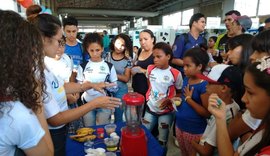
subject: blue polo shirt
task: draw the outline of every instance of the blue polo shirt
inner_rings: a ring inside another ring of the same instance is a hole
[[[188,40],[185,41],[185,36],[186,35],[182,34],[177,38],[176,39],[173,45],[173,54],[174,58],[183,59],[185,51],[189,50],[190,49],[200,45],[201,44],[205,42],[205,39],[200,35],[197,40],[193,38],[189,31],[187,34],[188,36]],[[179,66],[172,66],[179,70],[183,73],[183,67]]]
[[[83,52],[81,46],[81,45],[82,44],[78,43],[74,46],[70,46],[66,44],[65,47],[65,53],[72,58],[75,65],[80,65],[82,63],[83,59]]]

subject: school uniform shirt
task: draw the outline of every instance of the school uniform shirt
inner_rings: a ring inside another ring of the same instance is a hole
[[[207,126],[200,141],[201,146],[202,145],[206,142],[210,145],[216,147],[216,123],[215,118],[212,114],[208,120],[207,118]],[[233,103],[226,105],[226,121],[228,125],[232,118],[233,119],[240,109],[239,105],[234,101],[233,102]]]
[[[117,80],[117,75],[114,67],[113,65],[110,71],[108,64],[103,60],[99,62],[92,62],[90,59],[83,70],[81,66],[80,66],[78,70],[77,76],[76,78],[79,82],[88,81],[92,83],[109,82],[116,82]],[[100,96],[104,96],[104,94],[100,93],[100,92],[93,89],[89,89],[82,94],[82,98],[86,101],[90,101],[95,98]]]
[[[56,60],[52,58],[46,56],[44,60],[44,62],[46,65],[46,66],[55,76],[60,78],[66,82],[69,82],[69,79],[72,73],[73,67],[73,61],[67,54],[63,54],[59,60]]]
[[[182,85],[182,77],[179,71],[177,69],[177,76],[176,80],[173,79],[175,79],[170,66],[166,69],[161,69],[154,67],[149,74],[149,66],[148,67],[146,76],[150,82],[148,91],[146,95],[147,100],[148,100],[147,104],[150,110],[151,111],[156,113],[161,114],[172,111],[167,109],[161,110],[159,108],[160,104],[161,104],[163,99],[168,97],[173,98],[176,94],[176,89],[181,89]],[[170,89],[171,86],[175,86],[171,88]],[[154,65],[149,65],[151,66],[153,66]]]
[[[54,116],[55,115],[66,110],[68,110],[68,106],[67,102],[66,93],[64,87],[64,81],[58,78],[50,71],[46,68],[44,71],[46,82],[46,93],[48,93],[43,96],[45,98],[44,103],[45,116],[47,119]],[[53,127],[49,125],[49,129],[58,129],[64,126],[65,124],[55,127]]]
[[[1,128],[0,129],[0,155],[3,156],[14,156],[16,146],[22,150],[34,147],[37,145],[45,134],[45,132],[42,128],[34,112],[26,107],[19,101],[13,101],[11,102],[7,102],[4,104],[4,108],[2,109],[0,121]]]

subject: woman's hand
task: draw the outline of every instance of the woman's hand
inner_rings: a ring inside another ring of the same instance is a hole
[[[116,83],[101,82],[99,83],[91,83],[87,81],[86,81],[81,85],[86,86],[88,87],[84,88],[81,89],[86,90],[91,89],[91,88],[96,90],[105,95],[106,95],[105,90],[104,92],[104,88],[109,87],[111,87],[117,85]]]
[[[143,73],[143,69],[142,68],[138,66],[133,66],[135,67],[131,68],[131,74],[134,75],[138,73]]]
[[[212,94],[209,96],[208,105],[208,110],[211,114],[215,116],[216,119],[226,120],[226,106],[224,102],[219,98],[217,94]]]
[[[74,93],[72,94],[67,94],[67,99],[69,104],[73,104],[76,103],[79,98],[80,94],[78,93]]]
[[[122,104],[121,99],[112,97],[105,96],[101,96],[99,97],[98,97],[94,99],[91,101],[90,102],[95,104],[96,106],[96,108],[114,109],[114,108],[118,107]]]

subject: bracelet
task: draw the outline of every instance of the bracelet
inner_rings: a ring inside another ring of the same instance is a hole
[[[80,84],[80,88],[81,92],[82,92],[86,91],[83,89],[83,84]]]
[[[192,98],[190,96],[186,96],[185,99],[186,102],[189,98],[190,99]]]

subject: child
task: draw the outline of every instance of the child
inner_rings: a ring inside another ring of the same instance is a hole
[[[182,86],[182,78],[181,73],[177,70],[171,67],[169,64],[172,59],[172,50],[170,46],[163,42],[161,42],[156,44],[153,48],[154,65],[149,65],[147,69],[147,73],[146,75],[149,81],[149,88],[146,94],[147,106],[145,114],[143,120],[143,124],[151,131],[158,122],[159,137],[157,138],[162,145],[166,146],[167,141],[168,139],[169,129],[172,124],[174,115],[174,110],[172,106],[172,101],[168,100],[176,95],[176,89],[180,90]]]
[[[77,78],[76,79],[80,82],[88,81],[92,83],[107,82],[116,83],[117,79],[117,75],[115,69],[111,63],[107,62],[102,59],[103,45],[102,37],[97,33],[90,33],[85,36],[85,37],[83,41],[83,46],[84,50],[88,52],[90,56],[90,60],[84,64],[81,64],[81,65],[78,70]],[[95,109],[89,112],[83,117],[85,126],[91,126],[96,125],[107,124],[110,122],[111,110],[102,108],[98,108],[100,109]],[[82,94],[81,98],[84,104],[85,103],[86,103],[97,97],[104,96],[106,96],[105,91],[104,94],[98,91],[93,89],[89,89]]]
[[[198,74],[202,74],[206,67],[208,63],[209,59],[207,52],[200,47],[196,47],[186,51],[183,59],[184,63],[184,72],[186,76],[184,79],[183,84],[182,93],[181,97],[182,101],[181,105],[177,107],[176,118],[176,135],[179,146],[181,150],[181,154],[184,156],[189,156],[191,153],[192,147],[190,142],[193,140],[198,140],[203,133],[207,124],[206,120],[210,115],[206,108],[208,107],[206,105],[208,97],[206,93],[206,88],[207,82],[201,79],[196,76]]]
[[[118,91],[114,93],[113,94],[114,97],[122,98],[124,94],[128,93],[128,87],[127,83],[129,82],[131,75],[132,60],[130,58],[132,54],[132,43],[128,35],[123,34],[119,34],[113,39],[111,43],[110,48],[112,52],[107,54],[106,61],[112,63],[116,70],[118,81],[117,80]],[[114,113],[115,117],[115,122],[122,122],[123,112],[124,111],[120,108],[116,108]]]
[[[53,146],[45,117],[45,113],[41,97],[45,90],[45,86],[43,56],[44,58],[42,39],[40,32],[36,28],[17,13],[9,10],[0,10],[0,24],[2,25],[0,29],[1,36],[0,41],[0,63],[0,126],[0,155],[3,156],[26,155],[53,156]]]
[[[209,62],[208,66],[211,67],[212,67],[217,64],[216,59],[218,55],[218,50],[214,48],[216,40],[217,40],[217,37],[216,36],[212,36],[210,37],[209,38],[208,43],[208,47],[207,51],[209,56]]]
[[[65,49],[65,37],[63,36],[61,40],[61,44],[57,51],[55,58],[51,58],[46,56],[44,59],[46,66],[54,75],[62,80],[66,83],[70,82],[70,78],[72,73],[73,67],[73,60],[68,55],[64,53]],[[78,98],[79,100],[79,93],[75,93],[71,94],[68,94],[66,95],[69,109],[76,108],[78,107],[77,102]],[[69,124],[68,129],[68,133],[75,133],[78,128],[80,128],[84,127],[82,118],[77,119],[79,120],[71,121]]]
[[[213,67],[211,71],[207,77],[203,75],[199,75],[197,76],[209,82],[206,88],[208,94],[216,94],[221,100],[225,102],[226,106],[226,120],[227,124],[229,123],[232,118],[234,118],[237,113],[240,109],[239,105],[233,99],[234,95],[242,85],[243,84],[242,79],[242,75],[240,69],[236,67],[223,64],[221,64]],[[200,154],[201,155],[217,155],[217,151],[216,150],[214,151],[215,147],[217,146],[216,141],[216,127],[215,120],[214,116],[212,116],[208,119],[208,123],[204,133],[202,137],[199,142],[192,141],[192,145],[196,152]]]
[[[240,146],[236,152],[233,150],[227,129],[226,116],[226,111],[224,102],[222,100],[220,106],[217,106],[217,99],[220,98],[216,95],[211,95],[209,99],[209,104],[208,109],[214,116],[216,121],[217,135],[217,141],[218,151],[220,155],[226,155],[230,156],[237,155],[270,155],[269,141],[270,142],[269,132],[270,126],[269,120],[270,116],[270,79],[270,57],[266,57],[252,64],[247,67],[244,77],[245,93],[242,99],[250,113],[251,117],[258,119],[263,119],[260,125],[246,141]]]

